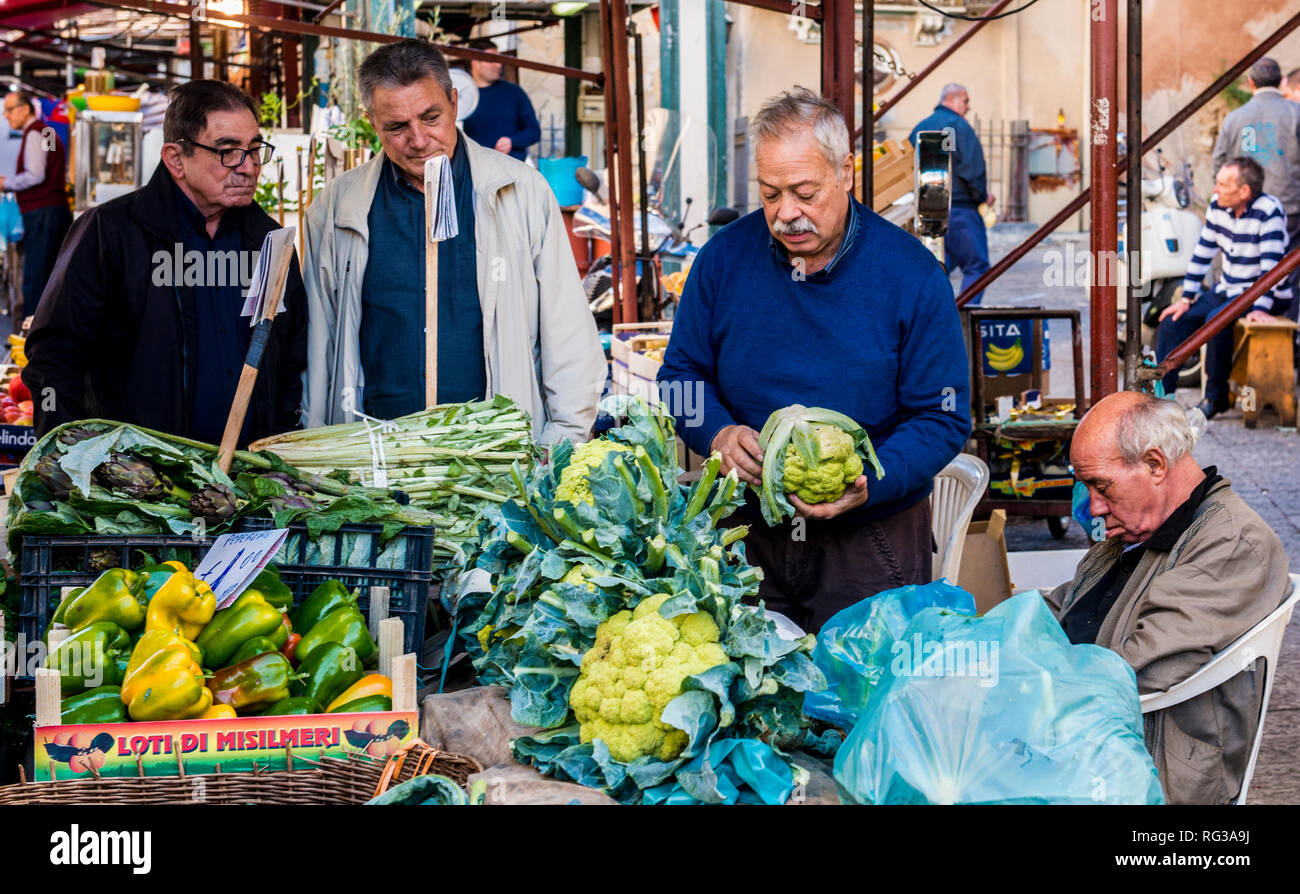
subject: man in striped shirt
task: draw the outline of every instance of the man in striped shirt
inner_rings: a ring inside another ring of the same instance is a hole
[[[1162,311],[1157,339],[1158,361],[1245,291],[1283,258],[1287,244],[1286,215],[1277,199],[1263,192],[1264,171],[1258,163],[1247,157],[1235,157],[1223,164],[1216,177],[1216,192],[1207,211],[1205,224],[1184,281],[1183,296]],[[1207,378],[1205,398],[1199,406],[1207,419],[1231,407],[1228,384],[1232,352],[1232,326],[1227,327],[1207,343]],[[1243,317],[1253,321],[1270,321],[1284,314],[1293,297],[1285,279],[1259,298]],[[1223,251],[1222,278],[1208,291],[1201,294],[1201,285],[1215,257]],[[1177,369],[1164,378],[1165,392],[1173,395],[1178,375]]]

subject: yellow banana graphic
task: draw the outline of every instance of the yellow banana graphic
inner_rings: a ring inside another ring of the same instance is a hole
[[[998,348],[991,345],[986,351],[986,359],[991,367],[1000,372],[1011,370],[1020,364],[1024,358],[1024,353],[1021,342],[1018,338],[1013,345],[1007,348]]]

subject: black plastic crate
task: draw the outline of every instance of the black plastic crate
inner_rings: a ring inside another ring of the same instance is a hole
[[[322,534],[314,543],[308,538],[305,525],[297,523],[289,526],[289,536],[270,562],[279,570],[282,581],[293,590],[295,606],[325,580],[338,579],[350,589],[360,590],[358,605],[369,619],[370,587],[389,587],[389,616],[401,618],[404,625],[404,652],[420,653],[423,642],[430,592],[433,579],[433,546],[435,529],[431,527],[407,526],[381,548],[382,524],[345,524],[335,533]],[[240,531],[269,530],[274,526],[270,519],[245,518],[240,525]],[[378,567],[381,557],[400,555],[398,567]]]
[[[360,592],[358,606],[368,619],[371,587],[389,587],[389,616],[401,618],[404,625],[404,652],[421,652],[432,578],[434,528],[407,526],[381,549],[382,525],[352,524],[310,542],[304,524],[293,524],[284,544],[271,561],[293,593],[295,606],[323,581],[333,578]],[[147,555],[155,561],[179,560],[192,570],[212,545],[212,539],[197,540],[188,536],[160,535],[116,536],[77,535],[73,536],[24,536],[21,548],[21,583],[20,630],[29,643],[41,639],[60,600],[63,587],[89,586],[107,567],[139,567]],[[242,531],[271,529],[271,519],[248,518],[239,525]],[[394,567],[377,567],[383,559],[400,556]],[[20,666],[18,679],[31,679]],[[93,551],[97,570],[90,570]]]
[[[20,558],[22,596],[19,613],[20,631],[29,643],[41,639],[61,598],[62,587],[86,587],[110,567],[138,567],[149,558],[156,562],[179,560],[192,569],[211,546],[212,540],[197,540],[189,536],[173,535],[102,536],[94,535],[66,535],[44,536],[27,535],[22,538]],[[29,675],[20,674],[20,678],[30,679]]]

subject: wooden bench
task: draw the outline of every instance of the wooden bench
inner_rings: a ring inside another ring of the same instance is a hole
[[[1255,428],[1260,413],[1267,407],[1272,407],[1279,417],[1278,426],[1295,427],[1297,416],[1293,346],[1297,323],[1284,319],[1265,323],[1243,320],[1236,321],[1233,339],[1234,343],[1230,381],[1240,392],[1245,428]]]

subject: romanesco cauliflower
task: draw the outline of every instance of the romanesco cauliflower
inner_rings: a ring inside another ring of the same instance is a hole
[[[610,452],[633,452],[625,445],[603,439],[595,439],[574,447],[569,463],[561,473],[555,496],[555,500],[565,500],[575,504],[579,502],[594,506],[594,499],[591,492],[588,477],[590,471],[599,467]]]
[[[603,741],[616,761],[628,762],[647,754],[668,762],[680,755],[689,741],[686,733],[661,721],[663,708],[682,691],[683,679],[730,660],[719,644],[719,629],[708,613],[700,612],[664,619],[657,610],[670,596],[660,593],[641,602],[634,611],[622,610],[597,627],[595,644],[582,659],[580,675],[570,694],[570,704],[580,725],[580,742]]]
[[[793,441],[787,445],[784,468],[784,491],[793,493],[806,503],[833,502],[841,497],[848,486],[863,474],[864,466],[861,457],[857,454],[852,437],[841,429],[831,425],[819,424],[813,426],[813,435],[817,443],[820,462],[815,468],[809,470]]]

